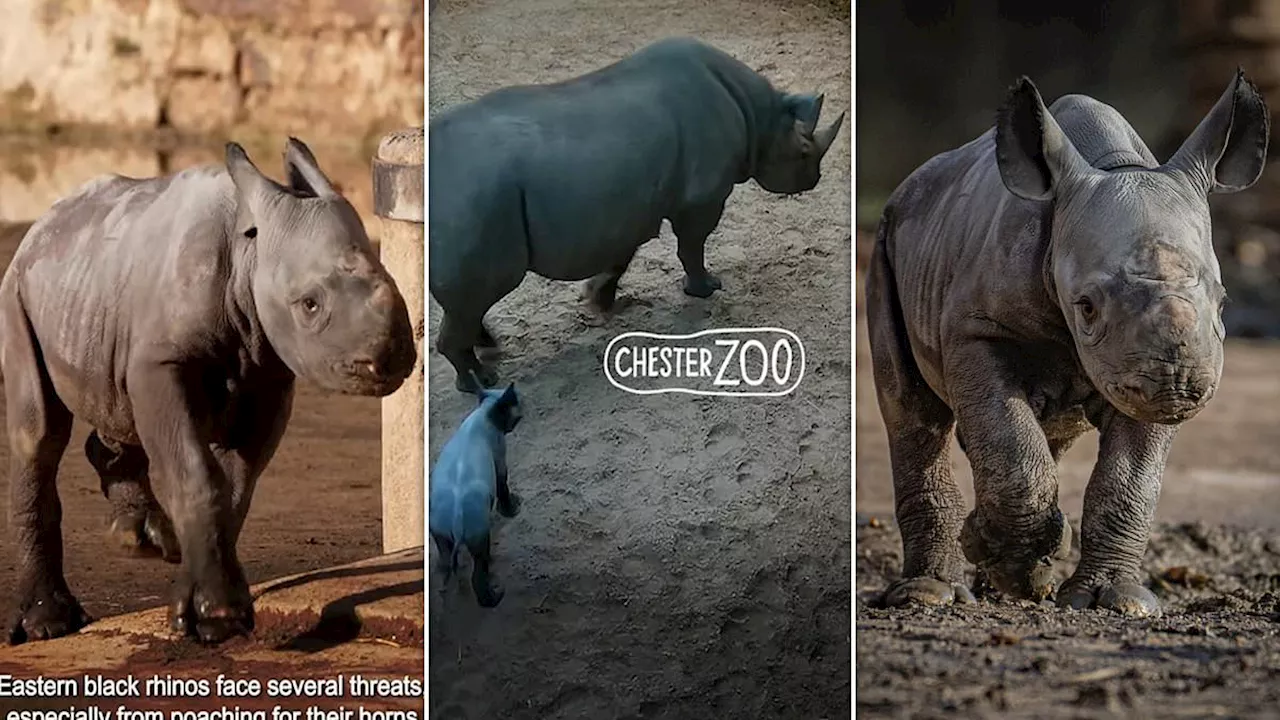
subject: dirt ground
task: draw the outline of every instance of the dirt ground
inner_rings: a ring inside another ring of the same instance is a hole
[[[281,446],[258,486],[238,549],[250,583],[367,558],[381,553],[380,446],[380,407],[378,399],[333,395],[300,383],[291,423]],[[109,507],[100,490],[98,478],[83,455],[83,444],[89,428],[79,423],[60,468],[59,491],[62,503],[66,574],[71,588],[90,614],[100,618],[166,603],[174,566],[154,560],[126,558],[103,544]],[[0,542],[0,617],[7,624],[14,606],[8,591],[14,583],[14,553],[5,510]],[[6,268],[21,238],[21,228],[0,226],[0,268]],[[0,468],[8,468],[8,444],[0,441]],[[7,475],[0,485],[8,487]]]
[[[858,712],[868,717],[926,718],[943,716],[1053,718],[1280,717],[1280,451],[1280,345],[1229,340],[1222,384],[1211,405],[1181,429],[1164,477],[1158,522],[1146,560],[1152,587],[1165,604],[1164,618],[1128,621],[1107,613],[1070,613],[1031,604],[981,602],[975,606],[940,609],[876,609],[877,596],[900,571],[901,545],[893,520],[893,499],[885,431],[874,397],[863,307],[857,310],[856,449],[856,655]],[[1059,472],[1061,506],[1076,530],[1075,556],[1057,568],[1064,579],[1078,558],[1079,521],[1084,489],[1097,449],[1096,434],[1083,439],[1064,456]],[[972,505],[972,486],[968,466],[953,441],[952,456],[959,483]],[[859,259],[868,251],[860,232]]]
[[[532,275],[490,313],[491,326],[505,347],[497,369],[521,390],[527,417],[508,440],[512,488],[525,498],[521,515],[499,526],[495,539],[495,572],[508,593],[498,609],[480,611],[465,586],[441,588],[435,578],[429,608],[430,714],[432,718],[845,718],[850,711],[850,339],[847,333],[850,298],[850,146],[848,122],[826,159],[820,187],[798,198],[773,198],[752,183],[738,187],[707,249],[708,266],[723,277],[725,289],[707,301],[686,297],[670,228],[640,251],[618,294],[633,301],[603,326],[594,325],[577,300],[579,284],[549,282]],[[825,114],[850,108],[849,20],[814,5],[746,0],[639,2],[444,0],[431,17],[429,83],[432,112],[504,85],[564,79],[597,68],[666,35],[694,34],[728,51],[791,91],[826,91]],[[608,384],[600,362],[608,340],[624,331],[682,332],[762,323],[798,333],[811,361],[797,392],[780,399],[628,395]],[[433,459],[475,401],[455,391],[448,361],[434,352],[430,358],[429,445]],[[434,343],[440,312],[433,304],[428,339]]]

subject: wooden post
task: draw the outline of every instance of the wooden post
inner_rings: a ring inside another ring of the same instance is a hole
[[[425,333],[424,282],[425,203],[424,190],[424,129],[420,127],[393,132],[383,137],[372,164],[374,210],[381,225],[380,248],[381,259],[404,298],[414,330],[418,362],[400,389],[382,400],[381,465],[383,553],[388,553],[424,545],[425,526],[424,521],[424,337]]]

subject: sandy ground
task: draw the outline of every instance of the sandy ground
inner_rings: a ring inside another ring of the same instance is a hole
[[[849,335],[850,196],[848,123],[825,160],[822,185],[797,199],[772,198],[753,184],[738,187],[707,250],[708,266],[725,280],[725,290],[707,301],[685,297],[671,230],[642,249],[621,284],[620,295],[635,300],[603,326],[592,326],[578,303],[578,284],[549,282],[532,275],[490,313],[491,326],[506,348],[497,369],[521,390],[527,417],[509,439],[511,486],[525,498],[522,513],[496,531],[495,568],[507,595],[497,610],[480,611],[465,586],[432,589],[430,612],[430,713],[432,718],[845,718],[850,710]],[[828,114],[849,108],[849,24],[813,6],[742,0],[592,3],[585,0],[445,1],[431,15],[429,80],[432,111],[510,84],[558,80],[594,69],[664,36],[690,33],[718,45],[795,92],[825,91]],[[776,399],[628,395],[609,385],[600,366],[607,341],[623,331],[686,332],[707,328],[754,325],[786,327],[801,336],[810,359],[805,379],[794,394]],[[429,441],[432,459],[475,401],[455,391],[448,361],[431,354]],[[432,305],[429,341],[434,343],[440,311]]]
[[[238,550],[251,583],[366,558],[380,553],[380,407],[377,399],[332,395],[300,383],[291,424],[274,459],[259,482]],[[102,544],[109,507],[99,488],[99,480],[82,453],[88,427],[79,423],[60,468],[59,491],[62,503],[66,570],[69,584],[90,614],[101,617],[166,603],[175,567],[155,560],[125,558]],[[0,615],[7,624],[13,607],[8,591],[14,581],[14,553],[5,510],[0,543]],[[0,226],[0,268],[7,266],[22,235]],[[0,467],[8,468],[8,444],[0,441]],[[8,487],[7,474],[0,486]]]
[[[982,602],[972,607],[935,610],[876,610],[877,596],[900,571],[901,544],[893,522],[893,499],[885,429],[875,401],[860,285],[856,349],[857,607],[856,652],[858,713],[871,717],[919,718],[941,716],[1054,718],[1123,717],[1276,717],[1280,694],[1275,678],[1280,674],[1280,456],[1280,346],[1229,340],[1222,384],[1211,405],[1181,429],[1164,477],[1156,531],[1147,557],[1150,585],[1167,604],[1164,618],[1130,622],[1106,613],[1067,613],[1040,606]],[[1097,450],[1096,433],[1081,439],[1064,457],[1059,470],[1061,507],[1078,531],[1084,488]],[[972,505],[972,484],[967,463],[953,442],[952,456],[958,482]],[[1061,579],[1074,567],[1075,556],[1058,569]],[[859,233],[859,259],[868,249]]]

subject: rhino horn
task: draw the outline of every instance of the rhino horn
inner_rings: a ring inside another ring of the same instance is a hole
[[[1269,117],[1266,105],[1256,86],[1245,77],[1242,69],[1237,68],[1236,75],[1210,111],[1169,161],[1167,166],[1185,173],[1206,192],[1231,193],[1246,189],[1258,180],[1264,167],[1269,139]]]
[[[242,146],[234,142],[228,142],[225,151],[227,168],[236,188],[237,204],[236,232],[252,236],[256,229],[257,222],[255,218],[265,207],[269,199],[283,191],[279,186],[261,173],[250,159]]]
[[[327,177],[320,169],[317,160],[305,143],[293,137],[288,137],[284,157],[285,168],[290,187],[297,191],[324,198],[332,198],[338,194]]]
[[[824,156],[834,141],[842,125],[845,116],[845,112],[841,112],[837,119],[826,128],[815,133],[815,141],[819,150],[819,157]]]

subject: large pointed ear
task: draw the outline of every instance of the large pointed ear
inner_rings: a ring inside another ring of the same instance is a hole
[[[228,142],[225,149],[226,165],[236,189],[237,210],[235,231],[248,237],[254,237],[257,232],[258,219],[264,212],[273,196],[281,192],[280,186],[262,174],[249,158],[243,147],[236,142]]]
[[[337,194],[328,178],[321,170],[313,154],[303,142],[293,137],[288,137],[284,157],[285,169],[290,188],[299,193],[326,198],[335,197]]]
[[[1063,184],[1090,172],[1091,168],[1061,129],[1046,107],[1038,90],[1030,79],[1023,75],[1011,88],[997,116],[995,137],[997,162],[1003,183],[1010,192],[1021,198],[1031,200],[1047,200],[1055,196]]]
[[[503,391],[499,399],[498,403],[506,407],[510,407],[518,404],[518,401],[514,384],[512,381]]]
[[[1165,166],[1187,174],[1205,193],[1233,193],[1250,187],[1258,180],[1264,168],[1269,140],[1269,112],[1256,86],[1244,77],[1243,69],[1237,68],[1235,77],[1213,107]]]
[[[812,136],[817,126],[824,100],[824,94],[813,95],[786,95],[787,105],[793,115],[801,124],[805,135]]]

